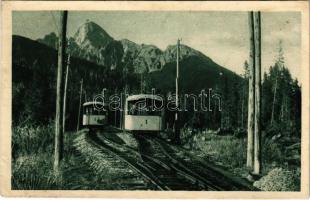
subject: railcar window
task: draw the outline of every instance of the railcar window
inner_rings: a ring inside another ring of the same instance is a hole
[[[128,102],[128,107],[127,105],[129,115],[141,115],[146,116],[144,115],[153,116],[160,116],[161,114],[161,110],[157,110],[156,108],[157,108],[162,104],[161,101],[157,100],[149,99],[141,99],[143,100],[129,101]]]
[[[105,115],[106,113],[106,111],[98,109],[97,109],[92,105],[88,106],[84,106],[84,113],[87,115]]]
[[[105,111],[94,109],[94,114],[97,115],[104,115],[105,113]]]
[[[89,106],[87,106],[86,109],[86,113],[87,115],[91,115],[92,113],[92,108]]]

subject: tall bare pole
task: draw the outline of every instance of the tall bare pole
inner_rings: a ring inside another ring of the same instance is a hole
[[[116,128],[117,126],[117,111],[115,108],[114,113],[114,124]],[[117,94],[117,91],[115,87],[114,94]]]
[[[274,91],[273,98],[272,108],[271,117],[271,125],[275,124],[274,123],[274,118],[275,104],[277,92],[277,88],[278,80],[277,74],[276,73],[276,77],[274,89],[273,93]]]
[[[254,15],[254,33],[255,39],[254,37],[255,43],[255,120],[254,118],[255,123],[254,128],[255,126],[254,135],[254,169],[253,173],[256,174],[260,174],[261,172],[261,16],[260,12],[255,12]]]
[[[271,125],[273,125],[275,120],[274,118],[275,112],[275,104],[277,95],[278,81],[278,70],[276,71],[275,80],[276,78],[275,83],[275,85],[273,91],[273,101],[272,105],[271,120]],[[281,70],[282,69],[284,64],[283,50],[282,47],[282,40],[280,40],[279,43],[278,55],[277,62],[278,68],[279,66]]]
[[[247,168],[248,166],[251,170],[253,169],[254,159],[254,122],[255,108],[254,104],[255,98],[255,94],[254,90],[255,86],[255,66],[254,68],[255,61],[254,54],[255,56],[254,33],[254,26],[253,11],[248,12],[248,19],[250,38],[250,45],[249,66],[249,84],[248,105],[248,125],[247,146]]]
[[[123,106],[124,110],[123,111],[123,117],[122,115],[123,119],[123,123],[122,121],[123,125],[123,130],[125,130],[125,118],[126,112],[129,112],[127,111],[126,100],[128,91],[128,87],[126,83],[125,90],[125,94],[124,95]]]
[[[176,93],[176,107],[177,109],[175,113],[175,135],[174,139],[176,143],[179,143],[180,137],[179,139],[180,135],[179,122],[178,110],[179,106],[179,55],[180,43],[180,39],[177,40],[176,63]]]
[[[177,43],[176,59],[176,106],[178,109],[179,105],[179,93],[178,95],[179,89],[179,49],[180,41],[178,38]],[[175,117],[176,122],[178,119],[178,112],[176,112]]]
[[[66,115],[66,107],[67,97],[67,93],[68,77],[69,70],[70,60],[70,54],[68,54],[67,64],[66,69],[65,84],[64,89],[63,107],[63,129],[65,133],[66,127],[65,129]]]
[[[128,90],[127,85],[126,83],[125,85],[123,98],[121,99],[122,101],[122,109],[120,113],[121,113],[120,120],[121,118],[120,123],[120,128],[124,130],[125,119],[126,109],[127,109],[126,106],[126,99]]]
[[[63,97],[62,92],[63,94],[63,71],[64,57],[66,41],[66,35],[67,15],[67,11],[61,11],[60,14],[60,22],[59,39],[58,58],[57,80],[56,93],[56,106],[55,127],[55,137],[54,158],[54,171],[57,175],[59,171],[59,165],[61,158],[62,160],[63,148],[63,131],[62,116],[63,118],[62,112],[62,108],[63,104],[62,103]]]
[[[80,92],[79,107],[78,115],[77,124],[77,129],[76,129],[78,132],[80,125],[80,118],[81,108],[82,100],[83,86],[83,79],[81,79]]]
[[[140,94],[144,93],[143,92],[143,75],[141,71],[140,78]]]
[[[119,128],[122,129],[122,122],[123,108],[123,95],[124,97],[123,92],[120,93],[121,102],[119,103],[121,103],[121,107],[119,113],[120,113],[119,118]]]

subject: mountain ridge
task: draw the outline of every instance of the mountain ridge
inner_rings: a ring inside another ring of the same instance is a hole
[[[74,41],[82,48],[92,47],[95,48],[100,48],[98,49],[104,48],[108,45],[107,44],[114,40],[104,29],[95,23],[91,21],[87,21],[86,23],[81,25],[76,32],[73,37]]]
[[[127,39],[116,40],[111,36],[101,27],[97,24],[91,21],[88,21],[79,27],[74,36],[68,39],[69,43],[69,52],[74,56],[82,58],[113,70],[119,66],[120,61],[125,62],[133,67],[135,73],[148,73],[156,71],[161,71],[165,65],[176,60],[176,45],[167,45],[166,49],[162,50],[153,44],[139,44]],[[197,56],[206,59],[213,60],[201,52],[184,44],[180,44],[180,60],[193,56]],[[36,40],[51,47],[51,41],[57,40],[56,34],[50,33],[43,38]],[[53,48],[57,48],[55,44]]]
[[[127,87],[129,94],[134,94],[143,93],[150,94],[153,87],[156,91],[156,94],[166,95],[167,93],[175,91],[176,60],[166,63],[164,56],[158,57],[154,56],[157,62],[163,61],[162,70],[144,71],[139,75],[134,68],[136,59],[131,59],[128,53],[123,57],[118,57],[113,60],[113,55],[116,51],[123,52],[123,46],[121,42],[114,40],[107,45],[103,51],[103,56],[105,53],[105,63],[112,63],[107,67],[71,54],[68,91],[70,100],[69,110],[73,124],[76,124],[76,106],[79,102],[78,95],[80,90],[79,86],[82,79],[84,80],[85,101],[91,100],[105,88],[112,94],[123,91]],[[14,83],[13,94],[13,99],[29,99],[29,101],[14,101],[14,119],[18,119],[20,116],[29,115],[33,115],[37,116],[36,118],[48,121],[49,115],[44,114],[55,112],[54,106],[57,64],[57,50],[39,42],[23,37],[13,35],[12,43],[12,78]],[[229,70],[221,66],[204,56],[199,55],[183,57],[180,61],[179,89],[182,94],[198,94],[203,90],[207,91],[210,88],[217,92],[222,91],[226,91],[230,93],[236,89],[242,78]],[[142,53],[136,52],[133,56],[139,58],[138,61],[143,62],[143,54],[157,55],[153,46],[146,46]],[[31,110],[40,110],[43,112],[31,112]],[[150,59],[151,64],[155,61]],[[170,51],[171,57],[174,53]],[[74,48],[70,43],[70,48]],[[225,92],[223,95],[229,96]],[[25,107],[28,111],[24,112]],[[144,63],[146,67],[148,63]],[[45,104],[49,104],[48,108]]]

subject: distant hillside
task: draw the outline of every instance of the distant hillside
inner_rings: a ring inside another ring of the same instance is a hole
[[[76,57],[82,58],[95,63],[101,66],[107,70],[114,70],[117,68],[123,71],[138,73],[148,73],[147,79],[150,85],[158,87],[162,91],[173,91],[175,78],[176,45],[170,45],[163,51],[154,45],[138,44],[127,39],[123,39],[118,41],[113,39],[102,27],[93,22],[88,21],[79,27],[73,38],[69,39],[70,43],[69,52]],[[227,69],[217,64],[211,59],[202,53],[186,45],[180,44],[180,79],[181,89],[185,91],[197,91],[203,89],[214,88],[223,85],[223,79],[231,83],[233,79],[241,79],[239,76]],[[50,46],[57,39],[55,34],[51,33],[38,41]]]
[[[68,39],[69,45],[67,51],[71,56],[68,84],[68,117],[69,127],[76,127],[79,98],[80,80],[84,80],[82,102],[92,100],[94,96],[102,92],[104,88],[108,89],[106,94],[121,94],[126,86],[128,94],[136,94],[141,92],[150,93],[152,88],[156,89],[156,93],[165,95],[170,92],[173,94],[175,90],[176,62],[176,45],[169,45],[164,51],[151,44],[138,44],[126,39],[116,40],[101,27],[94,23],[88,21],[79,28],[74,36]],[[54,32],[36,41],[24,37],[13,35],[12,42],[12,103],[13,125],[31,121],[35,123],[47,123],[54,118],[55,108],[57,57],[57,36]],[[219,65],[206,55],[182,43],[180,47],[180,66],[179,89],[180,95],[189,94],[199,94],[203,88],[207,93],[210,88],[221,97],[222,111],[214,109],[207,112],[188,110],[180,115],[180,123],[187,124],[200,121],[200,127],[207,127],[212,129],[225,128],[245,128],[247,116],[247,81],[233,72]],[[271,112],[268,108],[270,102],[275,101],[272,97],[275,78],[278,85],[277,97],[275,104],[275,117],[280,128],[284,124],[296,124],[297,130],[300,130],[300,98],[301,92],[297,81],[293,81],[287,68],[279,68],[276,63],[264,77],[262,85],[262,106],[267,108],[262,109],[263,126],[269,126]],[[165,114],[172,125],[174,121],[174,113]],[[213,100],[212,105],[217,104]],[[291,126],[286,129],[292,130]],[[280,79],[277,74],[281,74]],[[114,123],[114,117],[111,122]]]
[[[57,49],[58,45],[58,38],[54,32],[51,32],[51,33],[44,36],[45,37],[41,39],[37,39],[37,41],[41,43],[46,45],[55,49]]]
[[[210,87],[214,90],[218,88],[223,86],[226,82],[231,84],[226,87],[232,86],[232,83],[236,81],[240,81],[241,77],[230,71],[220,66],[212,61],[212,60],[205,57],[195,56],[189,56],[181,61],[179,65],[180,83],[180,90],[185,93],[199,93],[203,89],[208,90]],[[172,62],[163,66],[163,70],[150,73],[149,79],[151,80],[152,86],[157,88],[162,91],[174,91],[175,87],[176,66],[176,62]]]
[[[151,93],[151,88],[155,88],[158,93],[165,94],[175,91],[176,59],[176,45],[170,45],[163,51],[154,45],[138,44],[126,39],[117,41],[104,30],[93,22],[87,22],[80,27],[74,37],[69,39],[69,46],[68,51],[72,56],[69,75],[68,96],[70,104],[68,110],[68,115],[70,122],[75,123],[78,109],[80,80],[84,79],[84,97],[83,101],[91,99],[105,88],[111,93],[124,91],[125,84],[128,88],[129,93],[134,94],[141,92],[141,82],[144,86],[144,92]],[[55,104],[55,95],[57,60],[56,44],[57,36],[52,33],[36,41],[13,35],[13,117],[14,121],[30,117],[42,122],[46,122],[53,116]],[[219,93],[223,96],[223,102],[237,102],[232,97],[232,92],[237,90],[242,78],[229,70],[217,64],[204,54],[183,44],[180,47],[180,93],[200,93],[202,89],[208,90],[210,88]],[[192,112],[188,117],[192,117]]]
[[[82,24],[72,38],[69,38],[69,52],[74,56],[85,59],[113,70],[119,67],[125,63],[125,67],[132,68],[135,73],[143,73],[148,72],[161,71],[165,65],[176,60],[176,45],[170,45],[163,51],[154,45],[146,44],[137,44],[127,39],[123,39],[118,41],[111,36],[101,27],[95,23],[88,20],[86,23]],[[182,44],[180,48],[180,60],[193,56],[197,56],[203,58],[209,59],[207,56],[196,50],[186,45]],[[50,33],[43,38],[36,40],[51,47],[55,48],[57,37],[54,33]]]
[[[40,122],[47,122],[50,118],[54,116],[55,108],[56,81],[57,59],[57,54],[56,50],[38,42],[24,37],[13,35],[12,63],[13,99],[13,121],[24,120],[29,117],[35,119]],[[80,81],[83,77],[84,83],[84,88],[83,101],[92,99],[93,95],[100,93],[104,87],[111,92],[117,89],[122,88],[124,83],[121,79],[121,72],[116,70],[112,71],[94,63],[71,56],[68,85],[68,113],[72,123],[76,123],[76,118],[78,109]],[[133,73],[127,77],[131,84],[132,88],[138,87],[137,79]]]

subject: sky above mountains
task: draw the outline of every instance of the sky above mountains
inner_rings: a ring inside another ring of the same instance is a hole
[[[181,12],[174,11],[168,12],[118,11],[100,11],[90,12],[70,11],[68,17],[68,35],[72,37],[79,27],[88,20],[95,22],[103,28],[109,35],[118,40],[125,38],[140,44],[152,44],[164,50],[168,45],[175,44],[178,38],[182,38],[181,42],[207,55],[217,63],[239,74],[243,73],[243,69],[244,61],[248,59],[249,49],[248,21],[247,12]],[[265,72],[274,62],[276,57],[279,40],[283,40],[283,46],[286,65],[290,70],[293,76],[300,79],[301,73],[301,18],[300,13],[294,12],[262,12],[262,67]],[[15,11],[13,14],[13,34],[24,36],[33,39],[43,38],[47,34],[51,32],[58,32],[59,22],[59,13],[48,11]]]

